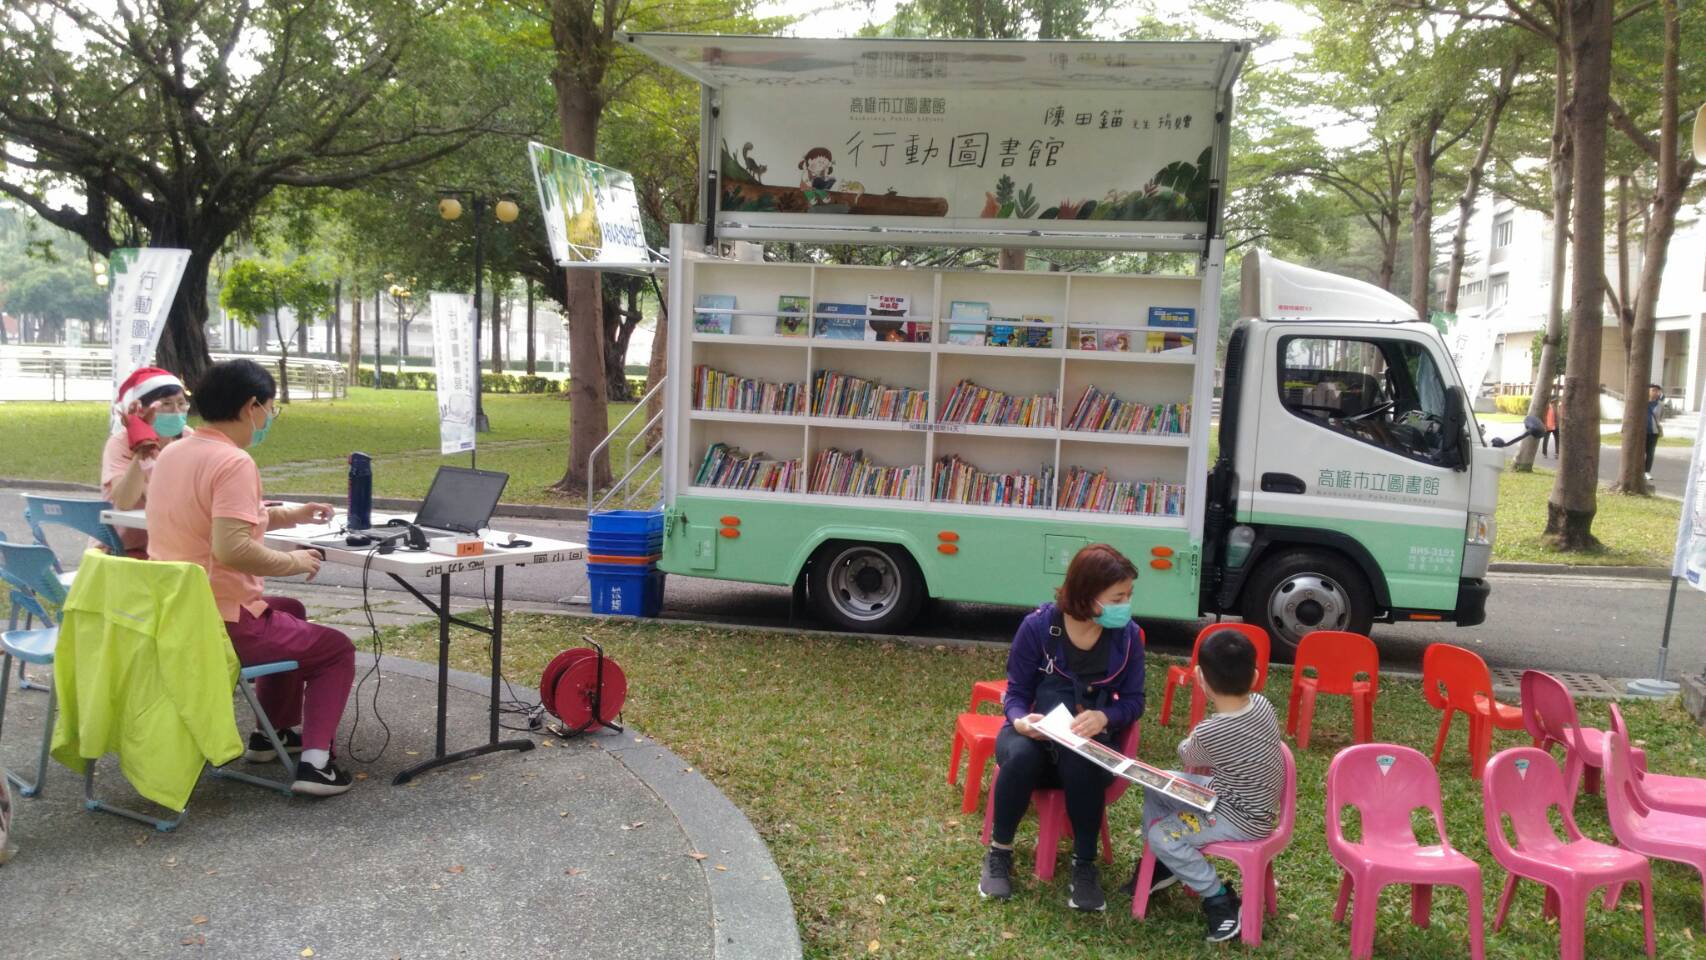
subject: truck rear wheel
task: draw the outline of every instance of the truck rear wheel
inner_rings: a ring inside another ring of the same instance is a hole
[[[1291,662],[1302,636],[1315,630],[1343,630],[1367,635],[1372,625],[1374,597],[1365,577],[1354,565],[1336,554],[1312,550],[1291,550],[1262,561],[1259,569],[1245,587],[1242,606],[1244,620],[1262,626],[1270,636],[1273,661]]]
[[[907,551],[892,544],[831,541],[819,547],[811,562],[810,596],[820,615],[842,629],[855,632],[890,633],[901,631],[915,619],[927,592],[919,567]]]

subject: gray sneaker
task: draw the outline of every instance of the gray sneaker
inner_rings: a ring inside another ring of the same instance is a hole
[[[1106,910],[1106,900],[1099,881],[1099,871],[1095,861],[1081,861],[1074,858],[1071,868],[1069,907],[1083,911],[1092,912]]]
[[[1012,896],[1011,876],[1013,861],[1013,851],[1009,849],[1000,849],[991,847],[988,851],[984,859],[979,887],[979,893],[982,898],[1008,899]]]

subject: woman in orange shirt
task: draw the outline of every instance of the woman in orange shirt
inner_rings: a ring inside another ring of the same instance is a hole
[[[121,385],[115,406],[122,414],[119,429],[109,437],[103,449],[100,480],[102,496],[120,510],[145,508],[148,485],[159,451],[185,433],[189,401],[182,382],[168,371],[155,367],[142,367],[131,374]],[[120,529],[119,533],[129,556],[145,560],[147,553],[147,532],[142,530]]]

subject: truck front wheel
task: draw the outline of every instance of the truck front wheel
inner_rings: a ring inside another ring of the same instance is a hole
[[[1275,661],[1290,662],[1303,635],[1316,630],[1343,630],[1367,635],[1372,625],[1374,598],[1365,577],[1355,566],[1336,554],[1310,550],[1291,550],[1263,560],[1245,589],[1242,603],[1244,620],[1264,627],[1272,641],[1271,656]]]
[[[823,544],[812,557],[809,592],[821,616],[842,629],[855,632],[890,633],[901,631],[913,621],[922,605],[927,591],[918,565],[906,550],[892,544],[833,541]]]

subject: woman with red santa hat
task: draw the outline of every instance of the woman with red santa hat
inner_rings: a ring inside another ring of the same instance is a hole
[[[141,367],[126,378],[120,387],[115,407],[121,413],[120,428],[108,438],[103,450],[100,481],[103,497],[120,510],[140,509],[146,505],[147,488],[159,451],[185,433],[189,401],[182,382],[168,371],[155,367]],[[130,557],[147,559],[147,534],[144,530],[122,529],[120,535]]]

